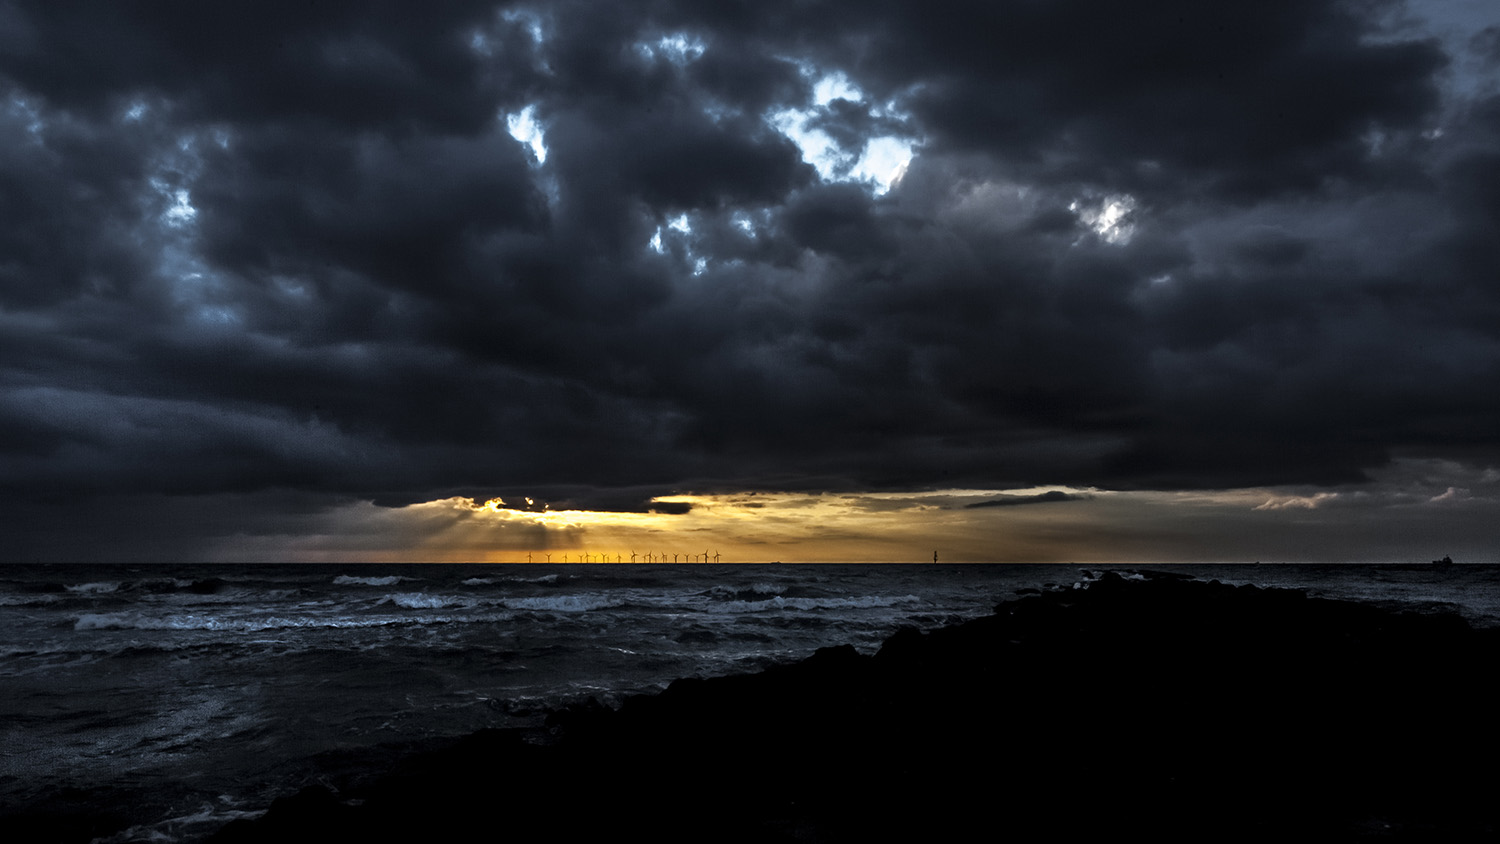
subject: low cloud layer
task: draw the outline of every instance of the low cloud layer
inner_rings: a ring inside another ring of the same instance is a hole
[[[1496,465],[1500,418],[1500,15],[1472,19],[1441,5],[1291,0],[1255,4],[961,3],[446,3],[418,14],[404,3],[62,4],[0,0],[0,468],[5,540],[16,558],[177,556],[332,508],[525,495],[560,506],[644,513],[670,493],[1024,488],[1051,485],[1124,491],[1298,486],[1312,507],[1322,486],[1356,484],[1400,455],[1482,470]]]
[[[1055,503],[1082,500],[1086,500],[1089,496],[1066,492],[1059,490],[1051,491],[1027,495],[1005,495],[963,505],[968,509],[998,507],[1006,507],[1032,504]]]

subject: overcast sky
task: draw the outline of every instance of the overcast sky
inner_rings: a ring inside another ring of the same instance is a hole
[[[9,560],[522,559],[529,553],[719,550],[743,559],[974,559],[1500,559],[1500,9],[1490,2],[936,2],[142,3],[0,1],[0,555]]]

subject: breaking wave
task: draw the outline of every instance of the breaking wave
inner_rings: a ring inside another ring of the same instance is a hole
[[[380,577],[368,577],[341,575],[333,579],[333,585],[357,585],[377,587],[392,586],[404,581],[415,580],[412,578],[396,575]]]
[[[380,604],[391,603],[407,609],[440,609],[452,607],[465,607],[473,605],[470,601],[462,598],[450,596],[430,595],[423,593],[397,593],[382,597]]]
[[[617,597],[608,597],[601,595],[568,595],[557,596],[522,598],[509,598],[504,601],[504,606],[511,609],[558,612],[584,612],[622,606],[625,602]]]
[[[717,601],[747,601],[759,598],[763,599],[781,595],[784,589],[773,584],[756,582],[744,588],[736,589],[729,587],[716,585],[708,590],[707,596]]]
[[[0,607],[10,606],[21,607],[39,607],[58,602],[61,598],[55,595],[47,594],[28,595],[0,594]]]
[[[106,594],[116,592],[120,587],[120,582],[106,581],[104,582],[91,582],[73,585],[69,585],[65,587],[68,592],[79,594]]]

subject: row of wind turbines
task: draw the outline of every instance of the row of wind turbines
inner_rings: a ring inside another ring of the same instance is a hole
[[[711,561],[718,564],[722,557],[716,550],[712,555],[706,550],[700,554],[670,554],[672,563],[684,562],[705,563]],[[632,551],[629,557],[629,563],[646,562],[667,562],[668,554],[647,552],[642,555]],[[592,563],[596,562],[605,563],[611,562],[609,554],[577,553],[574,562]],[[625,562],[623,555],[616,553],[612,562],[619,563]],[[547,563],[553,562],[554,553],[542,553]],[[527,552],[527,563],[536,562],[533,552]],[[560,562],[565,563],[570,562],[568,553],[562,553]]]

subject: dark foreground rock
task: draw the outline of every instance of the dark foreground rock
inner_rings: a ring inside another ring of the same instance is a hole
[[[223,828],[214,842],[629,840],[636,835],[653,842],[968,840],[976,836],[1022,840],[1138,835],[1150,840],[1494,840],[1500,825],[1496,709],[1490,682],[1500,645],[1493,631],[1474,631],[1456,617],[1399,615],[1366,606],[1311,599],[1302,594],[1159,578],[1135,583],[1110,575],[1086,590],[1042,595],[1001,605],[993,616],[929,634],[903,630],[871,658],[847,648],[825,649],[800,663],[749,676],[679,681],[659,695],[629,699],[618,711],[582,708],[555,715],[556,742],[541,747],[510,731],[488,731],[403,761],[370,783],[338,792],[315,788],[279,801],[260,819]]]

